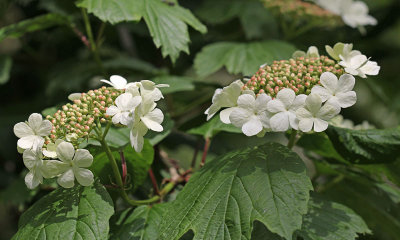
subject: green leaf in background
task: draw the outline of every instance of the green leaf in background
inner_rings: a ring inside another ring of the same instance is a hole
[[[194,64],[197,74],[201,77],[207,76],[215,72],[224,66],[230,74],[234,74],[253,75],[259,68],[259,66],[265,63],[271,63],[275,60],[287,59],[291,57],[292,53],[296,50],[294,46],[286,42],[270,40],[270,41],[247,43],[221,42],[211,44],[206,46],[196,55]]]
[[[33,18],[29,19],[7,26],[0,28],[0,42],[7,37],[12,37],[16,38],[21,36],[26,33],[41,30],[55,26],[60,25],[69,25],[69,20],[65,17],[54,13],[50,13]]]
[[[301,228],[302,215],[306,214],[309,192],[312,188],[311,182],[306,173],[306,167],[300,158],[286,147],[276,143],[268,143],[257,147],[244,149],[229,153],[207,164],[198,172],[193,175],[174,201],[169,205],[161,223],[159,239],[175,240],[191,229],[195,235],[195,239],[249,239],[253,228],[253,222],[257,220],[263,223],[272,232],[279,234],[287,239],[291,239],[294,231]]]
[[[128,0],[118,1],[114,0],[110,1],[100,0],[83,0],[77,5],[88,9],[88,12],[92,13],[104,21],[108,21],[113,24],[124,21],[139,21],[142,17],[146,23],[150,33],[157,48],[161,48],[163,57],[169,56],[174,63],[179,56],[180,50],[189,54],[188,43],[190,42],[187,25],[189,25],[201,33],[205,33],[207,30],[205,26],[188,10],[179,6],[178,2],[173,0],[169,2],[165,2],[158,0],[138,0],[134,1]]]
[[[150,240],[157,239],[159,232],[159,225],[161,222],[163,213],[165,212],[166,204],[158,204],[151,206],[140,206],[135,209],[130,215],[126,216],[124,221],[118,226],[111,238],[113,240],[137,239]]]
[[[392,162],[399,158],[400,154],[400,128],[388,129],[355,130],[335,127],[330,125],[326,132],[326,133],[337,151],[343,158],[350,162],[360,164]]]
[[[349,207],[362,217],[374,234],[374,238],[382,240],[389,240],[398,239],[400,231],[400,191],[398,188],[391,186],[387,183],[376,183],[362,176],[358,177],[347,178],[322,193],[332,200],[343,204]]]
[[[9,56],[0,56],[0,85],[8,82],[10,76],[10,72],[12,67],[12,58]]]
[[[155,83],[160,84],[167,84],[170,86],[165,88],[160,88],[163,94],[168,94],[176,92],[187,91],[191,91],[195,89],[195,86],[193,82],[194,81],[193,79],[188,77],[172,76],[162,76],[152,79]]]
[[[126,146],[123,150],[127,166],[127,171],[130,177],[130,182],[133,187],[133,191],[138,187],[143,184],[147,177],[149,169],[153,161],[154,157],[154,151],[153,146],[146,139],[143,146],[143,150],[139,153],[134,150],[130,145]],[[92,170],[96,176],[98,176],[103,184],[111,184],[110,179],[114,178],[113,177],[112,168],[108,158],[105,152],[101,152],[94,155],[94,160],[90,170]],[[120,155],[118,151],[114,151],[113,154],[114,158],[116,159],[119,166],[121,165]]]
[[[301,237],[305,240],[346,240],[355,239],[360,234],[370,234],[371,232],[366,224],[361,217],[357,215],[354,211],[344,205],[326,200],[316,194],[312,194],[309,202],[308,213],[303,218],[302,230],[298,231],[297,235]]]
[[[335,149],[332,143],[326,134],[322,132],[322,133],[303,134],[296,144],[296,145],[301,147],[308,151],[311,151],[323,157],[336,160],[342,163],[348,163]]]
[[[222,131],[234,133],[241,133],[241,129],[236,127],[231,124],[226,124],[220,121],[219,115],[214,117],[211,120],[200,126],[189,130],[188,133],[193,134],[200,135],[204,137],[205,139],[214,137],[217,134]]]
[[[30,239],[52,239],[56,240],[75,239],[107,239],[109,230],[109,220],[114,212],[114,208],[113,203],[108,193],[98,180],[93,185],[88,187],[84,187],[77,185],[73,188],[69,189],[59,188],[39,200],[22,215],[19,221],[19,230],[13,238],[15,240],[19,239],[23,240]]]

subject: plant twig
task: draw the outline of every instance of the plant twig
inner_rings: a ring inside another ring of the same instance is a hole
[[[124,186],[126,185],[127,171],[127,167],[125,157],[123,151],[120,151],[120,155],[122,168],[122,181]]]
[[[290,135],[288,144],[287,145],[288,148],[291,149],[292,149],[295,144],[297,140],[297,130],[292,129],[291,135]]]
[[[148,171],[153,187],[154,191],[157,195],[160,195],[160,192],[158,186],[157,181],[153,172],[151,168]]]
[[[205,141],[203,152],[202,158],[201,160],[200,167],[203,167],[205,163],[208,152],[208,150],[210,146],[210,142],[211,142],[210,138],[206,138]]]

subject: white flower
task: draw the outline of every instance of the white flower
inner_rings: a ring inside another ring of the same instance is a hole
[[[75,150],[72,144],[68,142],[63,142],[58,145],[57,150],[57,156],[62,161],[53,161],[52,165],[57,167],[58,171],[61,175],[58,177],[57,181],[59,185],[65,188],[70,188],[74,186],[74,182],[75,178],[81,186],[88,186],[92,184],[94,180],[93,173],[89,170],[84,168],[90,167],[93,161],[93,157],[87,149],[81,149]]]
[[[131,93],[124,93],[117,97],[115,101],[116,106],[113,105],[106,109],[106,115],[113,116],[111,121],[115,124],[121,123],[123,125],[128,125],[132,118],[130,115],[135,108],[141,103],[142,99],[140,96],[137,96],[133,97]]]
[[[234,126],[241,128],[243,133],[247,136],[253,136],[258,134],[264,129],[270,129],[269,120],[271,114],[267,110],[267,104],[272,98],[264,93],[259,95],[255,99],[254,95],[246,94],[240,95],[237,101],[238,106],[234,110],[229,116],[230,120]]]
[[[280,132],[281,131],[285,131],[291,128],[298,129],[298,120],[295,113],[296,110],[304,105],[305,100],[307,96],[303,94],[296,96],[294,90],[286,88],[279,91],[277,95],[276,99],[269,101],[267,105],[267,110],[272,113],[276,113],[270,119],[270,125],[272,130]]]
[[[307,53],[303,51],[295,51],[292,56],[294,58],[301,57],[314,58],[318,58],[320,57],[319,53],[318,48],[314,46],[310,46],[307,51]]]
[[[225,123],[229,123],[229,115],[234,110],[229,108],[236,106],[238,97],[241,95],[243,84],[241,80],[237,80],[233,82],[228,86],[221,89],[216,89],[212,99],[212,105],[204,113],[207,114],[207,121],[213,117],[221,108],[228,107],[228,109],[223,110],[220,114],[221,120]]]
[[[43,149],[43,155],[50,158],[55,158],[57,157],[57,153],[56,152],[57,148],[60,143],[64,142],[64,140],[60,139],[58,139],[54,142],[56,143],[51,143],[47,144],[47,148]]]
[[[110,77],[110,81],[103,79],[99,81],[101,81],[110,85],[114,88],[117,89],[125,89],[127,85],[127,80],[124,78],[118,75],[113,75]]]
[[[340,108],[338,106],[326,103],[322,106],[322,100],[319,95],[315,94],[310,94],[305,101],[305,107],[301,107],[296,111],[296,115],[299,120],[299,124],[298,125],[299,129],[303,132],[310,132],[313,127],[315,132],[321,132],[327,129],[328,125],[327,121],[331,119],[335,116],[340,112]]]
[[[40,143],[43,144],[43,136],[46,136],[50,134],[52,127],[52,123],[48,120],[43,120],[42,116],[38,113],[34,113],[29,116],[28,122],[23,122],[17,123],[14,127],[14,132],[17,137],[20,138],[17,143],[18,147],[22,149],[36,148]]]
[[[343,60],[347,61],[354,56],[359,55],[361,55],[361,52],[357,50],[352,50],[353,46],[353,44],[346,44],[339,42],[340,43],[336,43],[333,48],[327,45],[326,44],[325,48],[327,52],[333,59],[338,60],[345,59]]]
[[[32,189],[36,188],[39,184],[43,182],[43,177],[48,178],[53,177],[55,169],[51,164],[55,161],[43,161],[42,149],[38,146],[35,150],[31,149],[25,150],[23,154],[23,159],[24,165],[28,168],[29,172],[25,177],[25,182],[28,188]]]
[[[148,98],[153,100],[151,101],[157,101],[164,97],[159,89],[159,88],[164,87],[169,87],[169,85],[167,84],[156,84],[153,82],[149,80],[141,80],[140,82],[136,82],[128,83],[126,86],[126,92],[132,94],[132,96],[142,96],[142,98]]]
[[[375,25],[377,24],[377,20],[368,14],[368,7],[364,2],[360,1],[346,0],[342,0],[341,13],[342,19],[344,23],[353,28],[359,27],[360,26],[371,25]]]
[[[346,108],[351,106],[355,104],[357,99],[356,92],[352,90],[355,84],[355,79],[352,75],[348,74],[344,74],[340,76],[339,80],[333,73],[329,72],[324,72],[320,77],[320,81],[323,86],[314,86],[310,92],[314,94],[318,94],[323,102],[327,101],[327,103],[335,105],[341,108]]]
[[[341,57],[342,61],[339,62],[340,65],[344,67],[346,72],[356,76],[360,76],[360,77],[364,78],[368,77],[365,75],[377,75],[379,72],[380,68],[381,67],[377,65],[377,62],[371,61],[364,55],[356,55],[346,59],[343,57]]]
[[[163,128],[161,124],[163,122],[164,116],[161,110],[157,108],[155,103],[150,99],[144,99],[134,112],[134,118],[130,126],[131,129],[130,134],[130,138],[131,144],[134,148],[136,152],[140,152],[142,150],[144,142],[144,135],[147,133],[148,129],[158,132],[162,132]]]

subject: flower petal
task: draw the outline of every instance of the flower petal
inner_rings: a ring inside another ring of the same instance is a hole
[[[27,136],[19,139],[17,143],[18,147],[22,148],[23,149],[27,149],[35,147],[33,146],[41,145],[39,144],[45,140],[42,137],[34,135],[30,135],[32,136]]]
[[[70,165],[66,163],[56,160],[44,160],[42,165],[41,170],[42,173],[45,178],[52,178],[66,171],[70,168]]]
[[[339,107],[336,105],[331,104],[328,102],[322,106],[320,110],[316,116],[318,118],[326,121],[331,119],[337,115],[338,115],[340,111],[340,107]]]
[[[314,121],[314,131],[316,132],[320,132],[325,131],[328,127],[328,122],[325,121],[321,119],[315,118]]]
[[[57,148],[57,154],[58,158],[64,162],[68,162],[67,163],[73,159],[75,152],[75,150],[72,144],[68,142],[63,142],[59,144]]]
[[[127,82],[128,81],[124,78],[118,75],[112,75],[110,78],[111,81],[114,88],[117,89],[125,89]]]
[[[306,102],[306,106],[307,108],[314,117],[317,114],[321,107],[322,103],[322,101],[319,95],[317,94],[311,94],[307,97]]]
[[[164,118],[164,116],[161,110],[157,108],[155,109],[143,117],[140,118],[147,127],[148,128],[154,131],[159,132],[163,131],[163,128],[161,124]]]
[[[322,101],[323,102],[324,102],[329,99],[332,95],[332,93],[331,93],[325,88],[321,86],[314,86],[311,90],[311,94],[315,94],[319,95]]]
[[[237,107],[230,113],[229,118],[230,122],[235,126],[238,127],[242,127],[245,123],[249,121],[252,116],[254,116],[254,114],[253,112],[248,110],[248,109]]]
[[[106,114],[110,116],[114,116],[116,114],[120,112],[120,111],[116,106],[112,105],[113,106],[108,107],[106,111]]]
[[[225,109],[220,112],[220,119],[223,123],[228,124],[230,124],[231,123],[230,118],[231,113],[238,107],[230,107]]]
[[[36,166],[37,162],[41,160],[42,159],[39,159],[36,153],[36,152],[31,149],[28,149],[24,151],[23,156],[23,161],[25,166],[30,170],[34,168]]]
[[[29,125],[24,122],[20,122],[14,125],[14,133],[18,138],[27,137],[25,136],[35,135],[35,134]]]
[[[92,172],[90,170],[82,168],[73,168],[75,177],[80,185],[85,186],[90,186],[94,181],[94,176]]]
[[[379,73],[380,67],[381,66],[378,66],[376,62],[372,61],[368,61],[365,65],[360,68],[360,70],[364,73],[368,75],[377,75]]]
[[[65,188],[72,188],[74,186],[74,182],[75,178],[73,169],[71,168],[69,168],[69,169],[58,177],[57,181],[59,185]]]
[[[259,112],[267,110],[267,105],[269,101],[271,101],[272,98],[266,94],[264,93],[258,95],[256,100],[255,103],[255,109]]]
[[[273,115],[273,114],[267,111],[262,111],[264,112],[259,112],[258,114],[258,118],[259,118],[262,124],[265,129],[269,129],[271,128],[270,123],[270,119]]]
[[[81,167],[90,167],[93,161],[93,157],[88,150],[84,149],[78,149],[75,154],[73,160],[76,166]]]
[[[300,119],[298,126],[299,129],[303,132],[310,132],[313,126],[313,119],[311,118],[303,118],[305,119]]]
[[[41,114],[36,113],[32,113],[29,117],[28,119],[28,123],[30,127],[31,127],[34,132],[36,132],[40,127],[42,123],[42,121],[43,119]]]
[[[112,120],[113,124],[116,124],[120,123],[122,116],[122,114],[120,113],[116,113],[112,118]]]
[[[110,85],[114,87],[113,85],[114,84],[109,81],[104,79],[100,80],[100,81]]]
[[[296,130],[298,129],[298,124],[299,120],[296,115],[295,112],[289,111],[288,114],[289,121],[290,127]]]
[[[43,136],[48,136],[50,133],[52,129],[52,123],[48,120],[44,120],[36,131],[36,135]]]
[[[299,108],[304,106],[305,105],[305,101],[307,97],[308,96],[304,94],[300,94],[296,96],[292,104],[289,109],[289,110],[294,112]]]
[[[357,99],[356,92],[354,91],[347,91],[349,92],[341,93],[337,94],[336,96],[338,100],[338,102],[341,108],[346,108],[352,106],[356,103]]]
[[[289,115],[288,117],[289,112],[280,112],[271,117],[270,121],[271,129],[278,132],[285,131],[289,129]]]
[[[292,89],[286,88],[281,90],[280,90],[277,95],[277,99],[278,99],[283,103],[287,110],[290,106],[291,106],[296,96],[294,91]]]
[[[34,172],[30,171],[25,177],[25,182],[26,186],[30,189],[33,189],[37,187],[40,183],[40,179],[36,176],[35,176]]]
[[[320,79],[321,84],[325,87],[326,90],[332,94],[334,93],[336,89],[338,84],[338,81],[337,76],[330,72],[325,72],[321,74]]]
[[[313,116],[310,112],[310,111],[303,107],[304,108],[299,108],[296,112],[297,119],[298,117],[300,120],[310,118],[314,117]]]
[[[282,112],[286,111],[285,104],[284,106],[283,102],[278,99],[276,99],[269,101],[267,104],[267,110],[270,112],[275,113]]]
[[[352,90],[355,84],[355,79],[352,75],[348,74],[342,74],[339,79],[337,88],[335,92],[336,94],[339,93],[344,93]]]
[[[146,134],[148,129],[147,128],[142,122],[137,123],[139,124],[133,125],[135,126],[131,129],[130,136],[130,141],[133,148],[134,146],[135,151],[137,152],[141,152],[142,148],[143,148],[144,140],[143,136]]]
[[[239,107],[247,109],[253,109],[255,107],[255,103],[256,101],[254,96],[248,94],[244,94],[238,97],[240,98],[237,99],[237,103]]]
[[[261,121],[255,116],[251,118],[250,121],[246,122],[242,127],[242,129],[243,133],[247,136],[253,136],[258,134],[258,133],[262,131],[263,127]]]

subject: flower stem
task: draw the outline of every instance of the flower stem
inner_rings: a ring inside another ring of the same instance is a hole
[[[160,193],[157,183],[155,176],[151,168],[148,171],[153,187],[154,191],[157,195],[160,195]]]
[[[149,199],[143,200],[135,200],[130,198],[125,190],[124,182],[123,181],[116,161],[106,141],[105,140],[105,135],[101,135],[103,136],[99,136],[99,141],[107,156],[110,162],[113,172],[114,176],[119,187],[121,197],[129,204],[133,206],[151,204],[159,201],[164,196],[170,192],[174,187],[175,186],[175,182],[171,182],[166,185],[160,192],[160,194]]]
[[[208,153],[208,150],[210,146],[210,142],[211,142],[210,138],[206,138],[205,141],[205,143],[202,157],[200,165],[200,167],[203,167],[205,163],[206,158]]]
[[[101,61],[96,43],[94,38],[93,35],[89,19],[87,12],[83,7],[81,10],[88,38],[89,38],[90,46],[94,58],[103,75],[106,76],[106,72]]]
[[[289,143],[288,141],[287,147],[290,149],[292,149],[295,144],[297,140],[297,130],[295,130],[293,129],[289,138]]]

